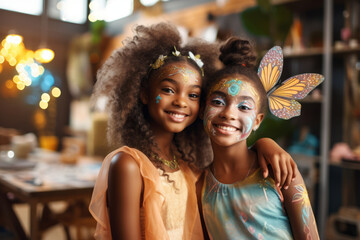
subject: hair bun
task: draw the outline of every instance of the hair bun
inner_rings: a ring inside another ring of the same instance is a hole
[[[221,46],[220,50],[221,54],[220,53],[219,59],[226,65],[240,65],[253,68],[256,64],[256,59],[257,59],[255,51],[253,47],[249,41],[238,37],[231,37]]]

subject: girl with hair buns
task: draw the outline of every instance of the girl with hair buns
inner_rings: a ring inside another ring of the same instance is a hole
[[[198,117],[199,108],[203,97],[201,93],[206,84],[202,75],[211,74],[216,68],[219,46],[199,40],[193,40],[183,46],[179,33],[174,25],[165,23],[148,26],[136,26],[135,36],[127,41],[122,48],[116,50],[99,70],[93,96],[95,99],[103,94],[109,98],[108,106],[110,113],[108,128],[108,138],[110,143],[119,148],[110,153],[104,160],[95,185],[89,209],[97,223],[95,238],[100,239],[186,239],[204,239],[197,204],[195,184],[201,168],[209,164],[211,151],[207,136]],[[271,140],[263,139],[256,144],[257,150],[263,158],[264,171],[267,171],[265,159],[273,164],[273,168],[279,173],[278,183],[285,184],[291,181],[296,166],[290,156]],[[278,151],[273,154],[274,147]]]
[[[273,176],[266,178],[261,174],[258,162],[258,155],[246,146],[246,140],[252,131],[258,128],[266,112],[267,102],[267,94],[261,80],[265,75],[270,77],[277,76],[278,66],[271,72],[269,68],[276,62],[282,63],[282,55],[277,54],[282,50],[278,47],[274,48],[270,54],[266,56],[267,61],[262,66],[267,69],[263,72],[259,70],[259,77],[254,68],[256,59],[253,49],[249,41],[234,37],[228,40],[221,48],[220,60],[224,63],[225,67],[214,74],[210,81],[205,110],[202,115],[205,129],[210,138],[214,156],[213,161],[198,180],[197,187],[200,212],[204,221],[203,223],[211,239],[319,239],[315,220],[303,180],[298,170],[295,178],[288,188],[279,189],[276,185]],[[293,77],[293,83],[300,82],[295,90],[305,94],[322,81],[321,75],[313,74],[305,74]],[[290,109],[287,113],[280,116],[298,114]],[[311,82],[307,86],[306,81]],[[282,86],[288,84],[284,82]]]

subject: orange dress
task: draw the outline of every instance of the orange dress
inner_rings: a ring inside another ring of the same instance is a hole
[[[117,153],[122,152],[129,154],[138,163],[141,175],[143,179],[144,185],[142,212],[144,216],[144,223],[141,227],[146,240],[160,240],[158,239],[170,240],[169,234],[168,223],[164,221],[164,215],[172,215],[171,213],[164,214],[164,207],[169,205],[165,203],[172,201],[171,196],[174,198],[175,194],[168,194],[169,186],[166,186],[166,181],[161,180],[161,175],[159,171],[152,163],[147,156],[137,149],[131,148],[124,146],[108,154],[104,160],[95,185],[92,196],[89,208],[90,212],[97,222],[95,237],[97,239],[102,239],[111,240],[111,234],[110,225],[106,200],[106,193],[108,186],[108,175],[110,164],[112,159]],[[185,189],[187,189],[187,199],[184,210],[184,223],[182,235],[182,240],[199,239],[203,239],[203,235],[197,203],[195,183],[197,181],[198,175],[191,170],[185,162],[179,160],[179,167],[185,183]],[[180,174],[176,174],[177,179]],[[175,183],[176,187],[180,186]],[[172,207],[167,210],[171,211]],[[168,184],[174,184],[169,182]]]

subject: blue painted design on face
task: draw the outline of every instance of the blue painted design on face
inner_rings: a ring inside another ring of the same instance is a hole
[[[238,83],[234,83],[228,88],[228,92],[231,96],[235,96],[239,93],[240,87]]]
[[[159,94],[156,98],[156,103],[158,104],[161,99],[160,95]]]

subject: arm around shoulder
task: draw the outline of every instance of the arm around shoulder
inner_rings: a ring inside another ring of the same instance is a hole
[[[259,138],[256,142],[252,148],[256,150],[258,155],[258,160],[261,168],[263,171],[264,178],[268,176],[268,169],[267,165],[270,164],[274,175],[275,182],[281,186],[279,187],[288,187],[290,184],[292,179],[296,177],[296,172],[297,167],[295,163],[290,154],[280,147],[275,141],[270,138]]]
[[[316,221],[313,212],[306,187],[302,177],[297,168],[296,170],[297,172],[294,181],[292,181],[288,189],[283,189],[282,191],[284,198],[284,204],[290,223],[294,239],[309,239],[318,240],[319,238]]]
[[[143,185],[139,167],[137,163],[129,154],[120,152],[113,157],[109,170],[107,198],[112,238],[115,239],[141,239],[140,220],[140,214],[141,200]]]

